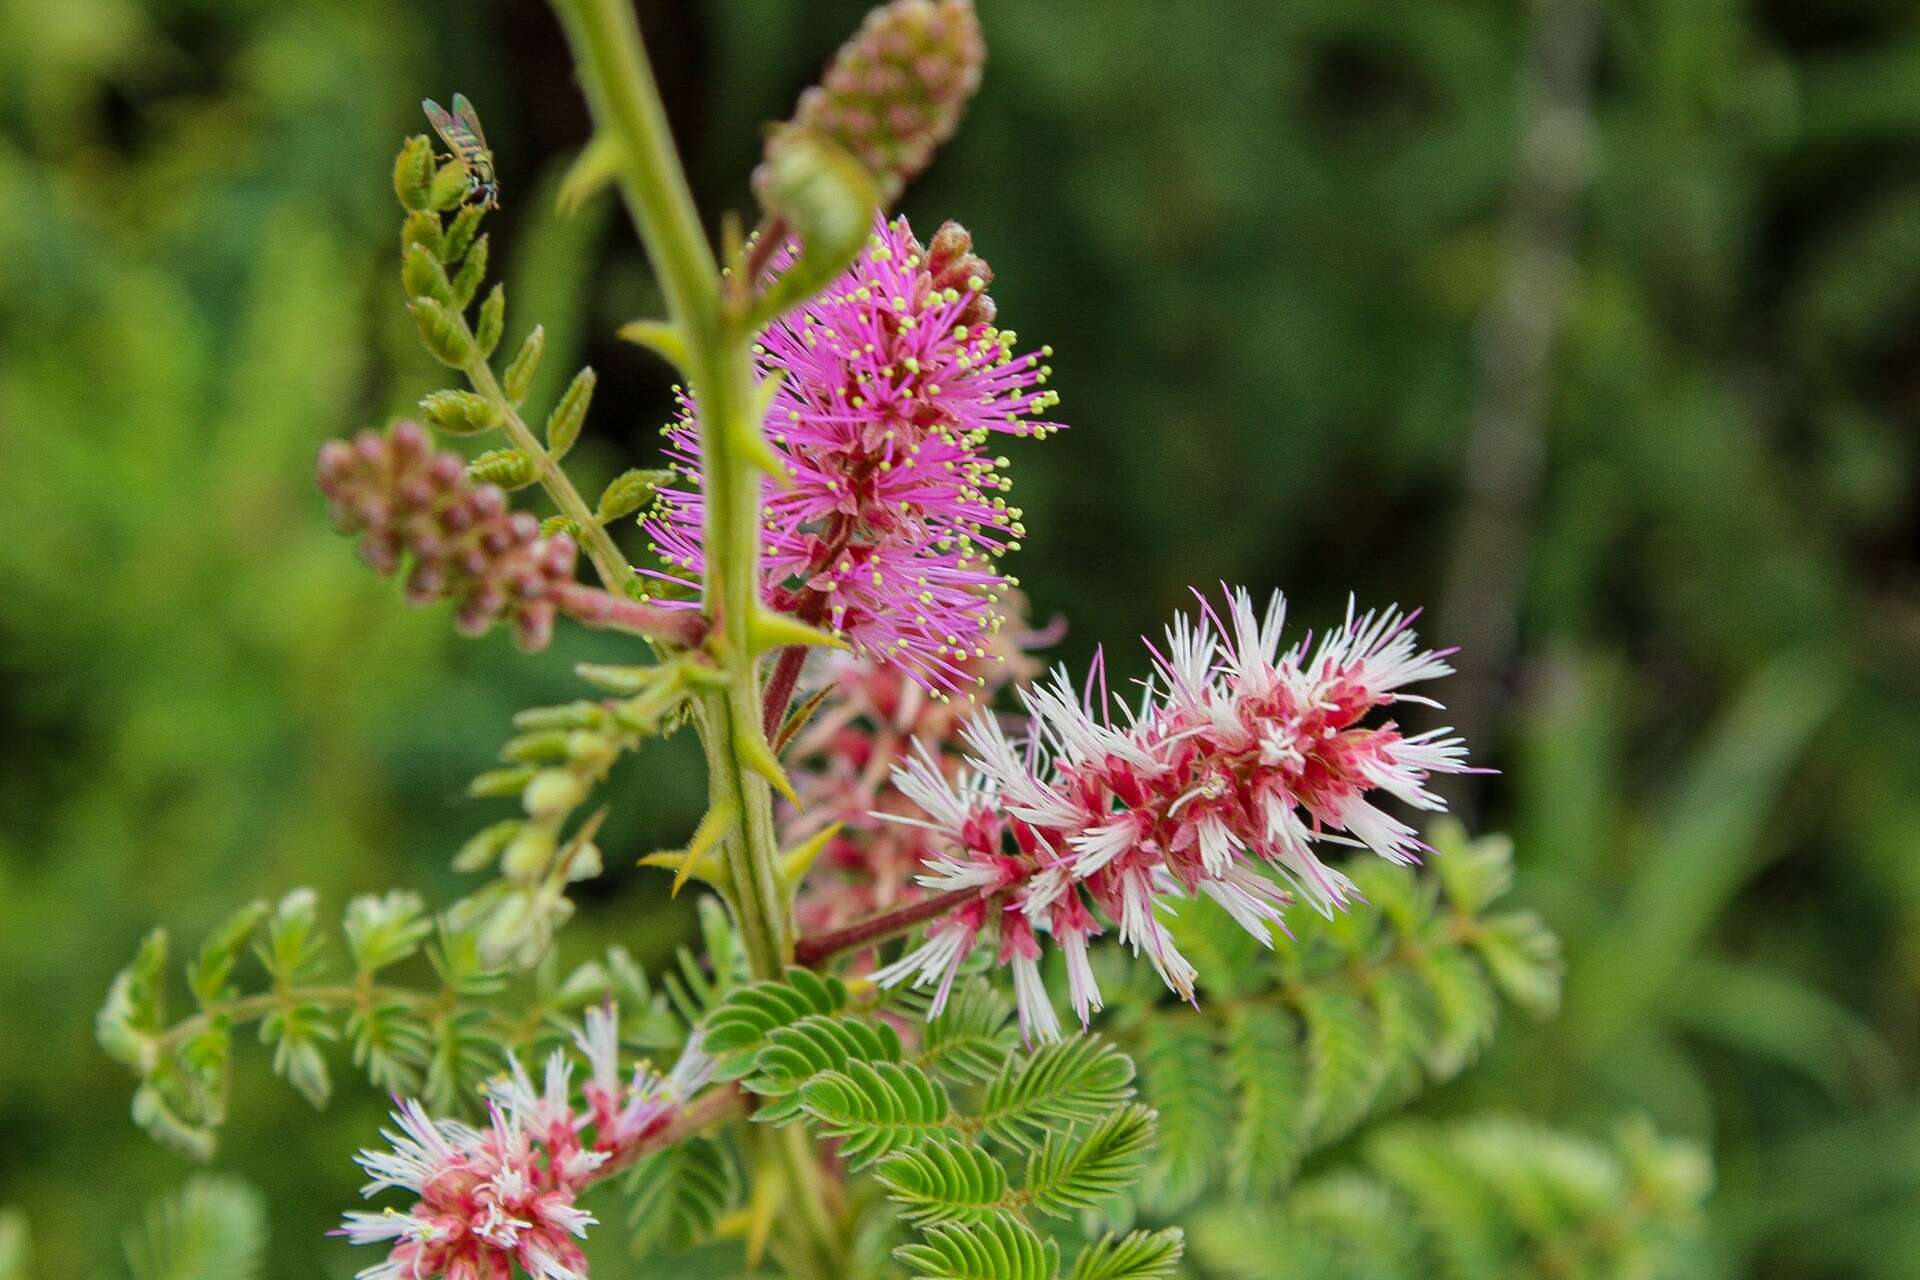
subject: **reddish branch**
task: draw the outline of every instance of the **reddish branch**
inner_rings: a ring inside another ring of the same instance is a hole
[[[782,651],[766,686],[763,708],[763,730],[770,741],[776,739],[791,703],[806,657],[805,646],[790,646]],[[820,546],[810,559],[808,574],[816,573],[828,566],[849,546],[858,523],[856,518],[841,513],[830,520],[822,533]],[[826,616],[829,594],[804,586],[785,603],[786,610],[808,625],[818,626]]]
[[[860,950],[908,931],[922,923],[937,918],[979,896],[976,889],[959,889],[921,899],[910,904],[879,913],[841,928],[805,936],[796,941],[794,962],[804,967],[816,967],[824,961],[844,953]]]
[[[623,598],[576,581],[569,581],[552,588],[550,597],[561,612],[586,626],[624,631],[691,648],[703,643],[708,630],[708,620],[695,611],[668,609]]]

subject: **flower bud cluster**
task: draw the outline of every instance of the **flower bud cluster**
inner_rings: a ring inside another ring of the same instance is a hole
[[[528,513],[510,511],[505,494],[493,485],[472,486],[459,455],[434,451],[426,428],[402,421],[385,434],[364,430],[351,441],[330,440],[318,455],[317,478],[340,531],[361,534],[360,555],[376,572],[390,576],[408,562],[405,593],[412,604],[454,599],[456,625],[463,634],[482,635],[501,619],[511,621],[519,646],[532,652],[549,644],[557,611],[555,589],[572,582],[577,550],[566,536],[540,537],[538,521]]]
[[[989,928],[998,938],[1000,959],[1013,973],[1023,1026],[1031,1037],[1057,1036],[1059,1024],[1039,978],[1040,936],[1050,936],[1066,958],[1071,1000],[1083,1024],[1101,1001],[1087,957],[1088,940],[1108,921],[1180,997],[1193,1000],[1196,974],[1160,917],[1173,896],[1206,895],[1267,946],[1295,895],[1327,915],[1356,897],[1354,882],[1317,856],[1324,844],[1364,847],[1399,863],[1426,849],[1411,826],[1376,805],[1383,796],[1429,812],[1445,806],[1425,785],[1431,774],[1466,772],[1464,744],[1441,729],[1407,737],[1391,722],[1365,724],[1370,713],[1398,702],[1430,703],[1401,689],[1451,672],[1440,652],[1418,650],[1408,616],[1393,610],[1350,617],[1310,652],[1307,641],[1282,651],[1283,603],[1277,594],[1262,617],[1245,591],[1230,594],[1226,620],[1204,602],[1201,620],[1177,619],[1154,658],[1157,674],[1139,706],[1114,723],[1100,665],[1078,696],[1064,676],[1021,694],[1032,720],[1024,741],[1014,742],[991,715],[976,716],[964,730],[970,772],[956,780],[926,751],[894,772],[896,785],[919,806],[939,848],[919,880],[926,888],[970,894],[953,914],[931,928],[925,944],[874,975],[881,982],[939,983],[938,1006],[961,963]]]
[[[971,0],[895,0],[870,12],[859,31],[840,48],[821,82],[803,92],[788,128],[811,129],[831,139],[860,160],[873,175],[884,207],[895,199],[904,185],[927,167],[937,147],[951,137],[979,84],[987,50]]]
[[[387,1259],[358,1273],[361,1280],[410,1280],[438,1275],[455,1280],[504,1280],[517,1269],[532,1280],[577,1280],[586,1274],[586,1259],[578,1243],[597,1219],[576,1204],[582,1190],[634,1163],[683,1111],[685,1100],[711,1078],[713,1062],[692,1042],[668,1076],[656,1076],[640,1065],[624,1081],[619,1074],[617,1016],[611,1008],[590,1011],[574,1040],[590,1066],[579,1106],[572,1086],[573,1064],[564,1050],[553,1050],[540,1088],[511,1057],[508,1076],[489,1089],[489,1122],[483,1129],[430,1117],[417,1100],[401,1100],[393,1114],[397,1129],[384,1132],[391,1150],[363,1150],[356,1159],[370,1176],[362,1195],[395,1187],[418,1197],[407,1212],[349,1212],[337,1232],[356,1244],[390,1244]]]

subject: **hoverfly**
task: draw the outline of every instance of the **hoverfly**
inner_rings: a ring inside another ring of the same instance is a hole
[[[492,155],[476,113],[464,94],[454,93],[451,115],[430,98],[422,101],[423,110],[441,138],[456,156],[466,164],[469,174],[467,201],[489,209],[499,206],[499,189]]]

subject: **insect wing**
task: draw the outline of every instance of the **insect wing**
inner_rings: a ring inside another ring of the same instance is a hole
[[[452,100],[453,113],[457,126],[465,131],[470,145],[476,147],[483,153],[489,150],[484,133],[476,112],[464,94],[456,93]]]
[[[452,151],[459,155],[463,149],[463,144],[458,135],[459,127],[454,118],[436,102],[431,99],[424,99],[421,104],[423,111],[441,138]],[[464,100],[456,98],[456,102]]]

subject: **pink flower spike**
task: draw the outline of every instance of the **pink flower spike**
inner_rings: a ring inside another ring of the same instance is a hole
[[[979,914],[961,933],[949,922],[936,926],[923,947],[884,970],[891,979],[947,980],[983,926],[998,927],[1001,960],[1013,973],[1028,1034],[1041,1034],[1034,928],[1050,935],[1066,954],[1073,1005],[1084,1022],[1099,1002],[1085,954],[1096,908],[1175,993],[1192,1001],[1198,975],[1161,919],[1175,899],[1203,894],[1267,947],[1296,896],[1327,916],[1360,898],[1353,880],[1321,860],[1325,846],[1363,847],[1393,862],[1413,862],[1426,848],[1414,827],[1383,804],[1437,812],[1445,804],[1428,784],[1436,774],[1468,772],[1465,744],[1444,728],[1407,737],[1391,721],[1368,723],[1384,706],[1413,699],[1404,686],[1449,672],[1442,655],[1417,646],[1410,614],[1393,609],[1349,616],[1317,646],[1284,644],[1285,604],[1277,594],[1260,610],[1249,592],[1227,589],[1223,610],[1204,600],[1198,618],[1176,617],[1161,649],[1149,644],[1155,674],[1130,722],[1119,726],[1092,712],[1093,674],[1076,693],[1064,673],[1021,694],[1029,715],[1025,734],[1011,735],[993,715],[978,714],[962,734],[972,775],[950,780],[919,761],[894,771],[899,790],[931,815],[924,827],[942,841],[926,854],[924,883],[948,891],[976,891]]]
[[[780,376],[765,428],[787,469],[787,483],[763,488],[763,588],[769,605],[843,635],[858,652],[898,665],[936,696],[972,691],[981,679],[969,664],[986,656],[1001,621],[1000,599],[1012,584],[995,565],[1025,535],[1018,508],[1007,504],[1006,460],[986,450],[994,433],[1042,437],[1059,427],[1040,418],[1058,399],[1046,389],[1048,352],[1015,356],[1015,334],[978,321],[977,295],[937,281],[930,258],[901,218],[877,221],[869,246],[837,282],[768,328],[756,353],[762,377]],[[697,402],[683,396],[681,417],[667,428],[669,458],[683,482],[663,489],[646,526],[667,569],[651,574],[687,588],[698,584],[707,567],[701,542],[704,511]],[[790,246],[772,255],[776,274],[793,259]]]
[[[517,1270],[532,1280],[585,1280],[587,1261],[578,1244],[597,1219],[576,1202],[585,1188],[632,1162],[648,1148],[642,1145],[678,1116],[688,1096],[710,1080],[713,1065],[694,1039],[669,1075],[659,1078],[638,1067],[628,1085],[618,1080],[618,1017],[611,1005],[587,1013],[586,1025],[574,1038],[590,1065],[585,1108],[576,1108],[572,1089],[573,1063],[562,1049],[549,1055],[540,1086],[511,1055],[506,1074],[487,1086],[488,1125],[482,1129],[431,1118],[417,1100],[396,1099],[393,1129],[382,1131],[392,1150],[363,1152],[356,1158],[372,1177],[362,1193],[369,1196],[393,1187],[417,1197],[409,1211],[349,1212],[336,1232],[353,1243],[388,1245],[388,1257],[358,1273],[359,1280],[505,1280]]]

